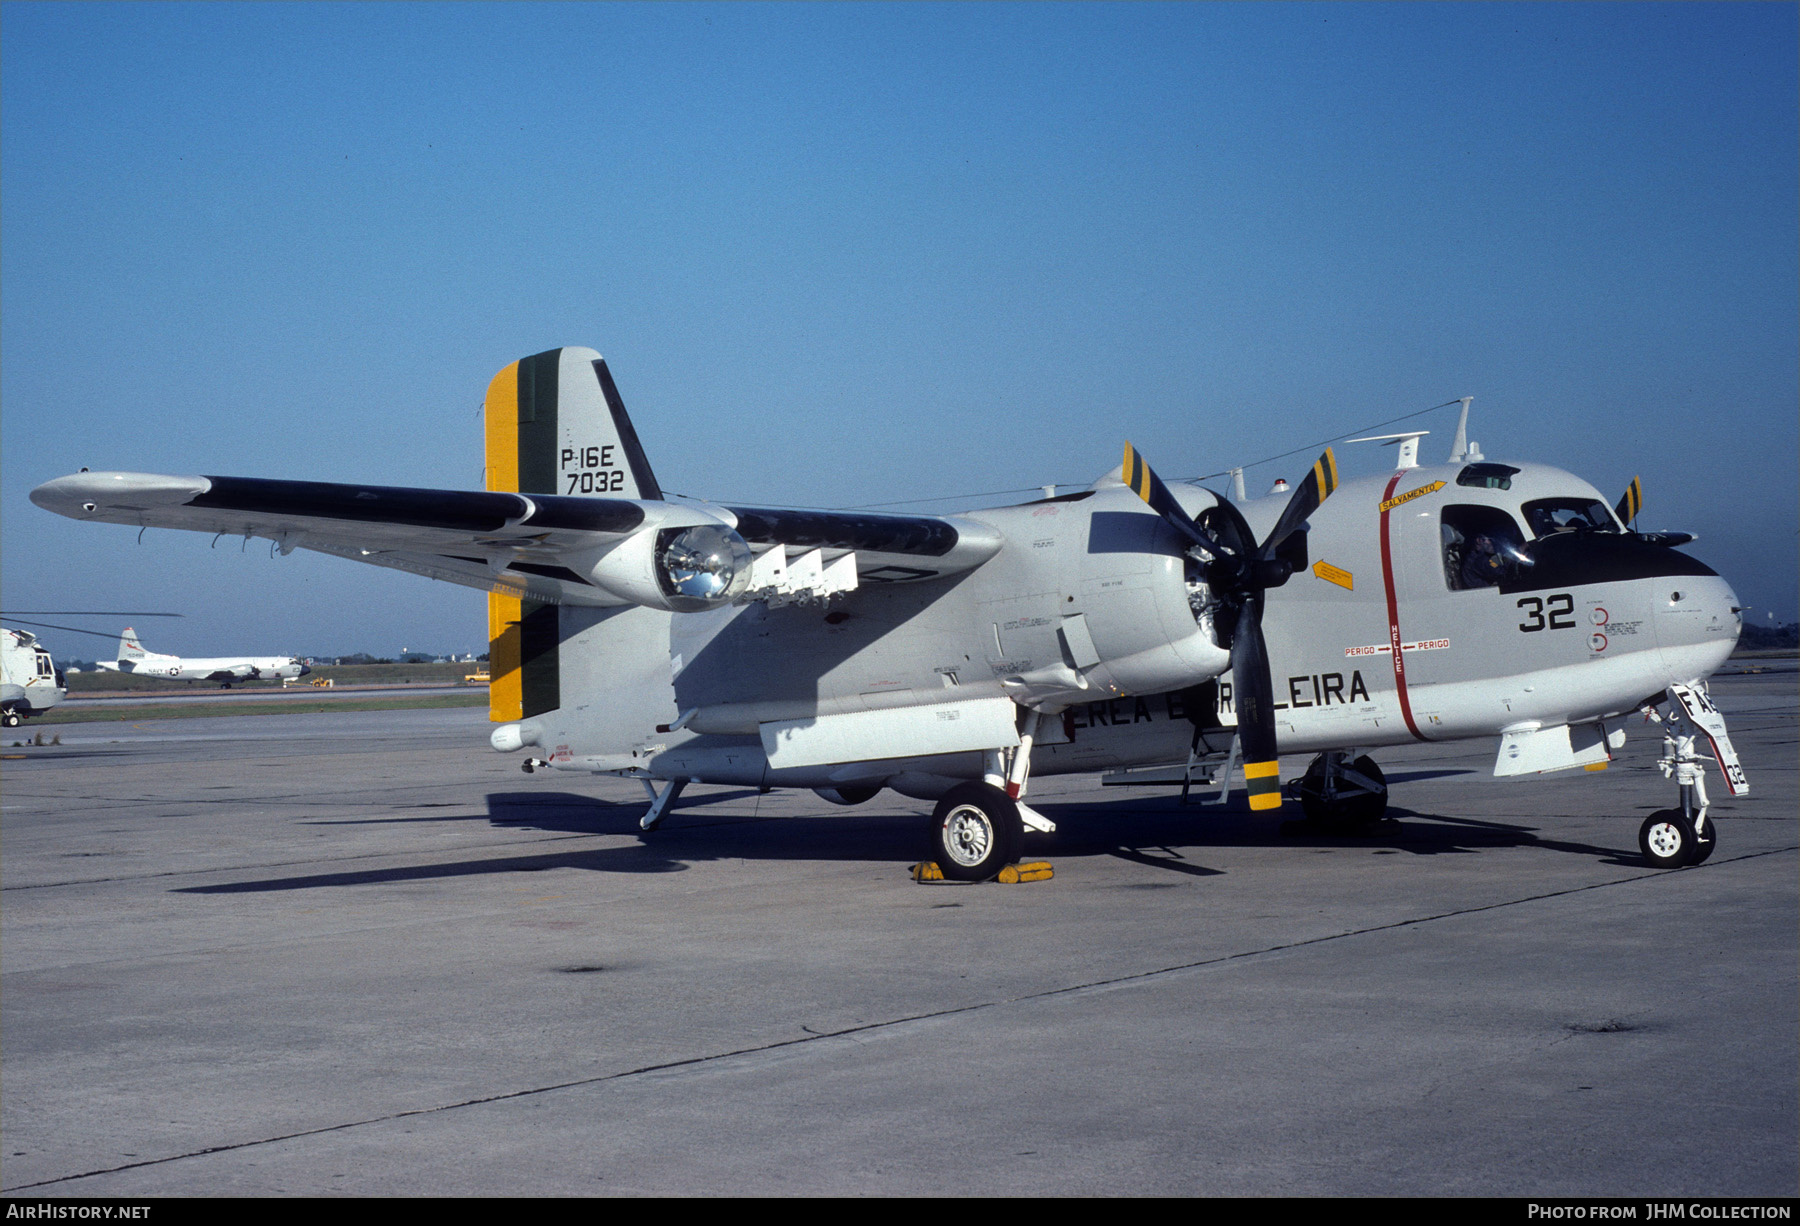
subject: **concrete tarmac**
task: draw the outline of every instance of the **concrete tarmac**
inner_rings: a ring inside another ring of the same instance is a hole
[[[1638,858],[1638,823],[1676,795],[1653,766],[1661,740],[1640,723],[1610,771],[1494,780],[1492,741],[1380,751],[1395,816],[1368,838],[1325,837],[1245,810],[1180,806],[1166,790],[1101,788],[1091,776],[1035,780],[1031,800],[1061,827],[1026,850],[1055,864],[1054,880],[1010,887],[912,884],[929,805],[888,794],[850,810],[801,794],[693,786],[659,833],[638,836],[643,790],[633,781],[535,773],[488,749],[482,711],[351,712],[70,726],[61,746],[8,750],[0,770],[0,1190],[28,1196],[550,1194],[1239,1194],[1794,1196],[1800,1167],[1800,896],[1795,673],[1719,678],[1714,688],[1755,791],[1733,802],[1712,770],[1721,847],[1705,866],[1661,873]]]

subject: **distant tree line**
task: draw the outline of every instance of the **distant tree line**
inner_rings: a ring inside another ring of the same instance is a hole
[[[1800,647],[1800,623],[1779,624],[1772,626],[1760,626],[1746,621],[1740,634],[1738,645],[1740,649],[1762,650]]]

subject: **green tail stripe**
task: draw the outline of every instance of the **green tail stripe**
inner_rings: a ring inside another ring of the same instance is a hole
[[[520,621],[521,657],[522,716],[526,718],[557,709],[560,705],[560,607],[526,599],[522,604]]]
[[[557,494],[559,430],[558,413],[558,380],[561,350],[557,349],[522,359],[518,365],[518,492],[529,494]]]

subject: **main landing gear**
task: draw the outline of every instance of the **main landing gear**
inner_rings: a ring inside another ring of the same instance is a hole
[[[1000,750],[988,751],[983,781],[962,783],[951,788],[936,804],[931,823],[928,855],[948,880],[977,882],[992,880],[1008,865],[1016,861],[1026,828],[1047,834],[1055,830],[1054,823],[1021,801],[1028,783],[1031,755],[1041,714],[1037,709],[1025,708],[1021,722],[1018,745],[1009,756]]]
[[[1016,803],[1003,790],[985,782],[971,782],[955,785],[939,800],[932,817],[930,853],[947,879],[959,881],[987,881],[996,876],[1004,866],[1016,860],[1024,826]]]
[[[1349,754],[1341,751],[1328,751],[1317,755],[1295,787],[1308,821],[1335,833],[1358,832],[1380,820],[1386,811],[1388,790],[1383,773],[1375,762],[1366,755],[1350,760]]]
[[[16,712],[9,710],[0,715],[0,725],[7,727],[18,727],[23,721],[23,717]]]

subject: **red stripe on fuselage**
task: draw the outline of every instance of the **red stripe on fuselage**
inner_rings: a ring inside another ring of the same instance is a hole
[[[1418,729],[1411,711],[1406,679],[1390,544],[1390,509],[1387,505],[1406,470],[1402,470],[1395,473],[1383,494],[1380,515],[1380,554],[1390,636],[1390,649],[1400,710],[1411,735],[1421,741],[1427,740]]]

